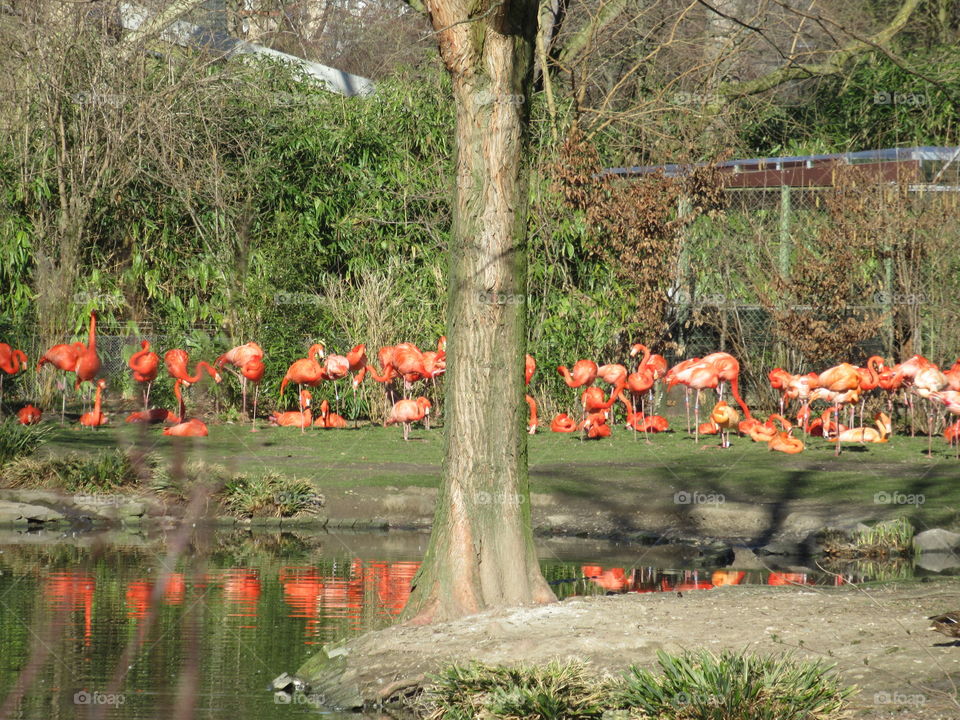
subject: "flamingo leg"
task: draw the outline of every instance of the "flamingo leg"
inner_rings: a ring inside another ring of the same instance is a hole
[[[695,418],[695,443],[699,443],[699,411],[701,390],[698,388],[697,390],[694,410]]]
[[[928,414],[928,452],[927,454],[928,458],[932,457],[932,441],[934,418],[934,411],[931,405],[931,409]]]
[[[838,403],[835,407],[836,427],[837,436],[836,441],[837,445],[836,446],[835,456],[839,456],[841,452],[841,441],[839,428],[840,406]]]
[[[646,422],[645,407],[644,400],[641,395],[641,402],[640,400],[641,410],[641,415],[645,437],[645,442],[650,444],[648,427]]]
[[[687,421],[687,430],[688,436],[691,432],[690,421],[690,414],[689,391],[690,393],[689,387],[685,387],[685,402]]]
[[[409,437],[410,423],[408,422],[403,422],[403,433],[404,441],[408,441]]]
[[[255,384],[255,393],[254,402],[252,423],[252,427],[251,432],[257,432],[256,426],[257,410],[259,383]]]
[[[0,371],[0,414],[2,414],[3,398],[3,387],[4,375]]]
[[[62,392],[62,399],[61,420],[61,424],[65,424],[65,398],[66,388]]]
[[[245,421],[247,417],[246,388],[247,378],[244,376],[240,377],[242,396],[242,421]]]

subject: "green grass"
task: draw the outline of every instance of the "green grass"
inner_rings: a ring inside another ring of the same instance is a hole
[[[773,452],[747,438],[733,438],[733,447],[721,451],[716,437],[707,437],[698,446],[682,432],[651,436],[651,444],[618,427],[610,439],[583,442],[569,435],[542,432],[528,439],[532,490],[596,503],[598,509],[661,506],[674,509],[673,493],[681,491],[722,494],[727,502],[782,504],[797,501],[833,506],[840,510],[864,508],[877,520],[906,516],[918,529],[955,524],[960,506],[960,464],[942,440],[935,437],[933,458],[926,458],[926,438],[895,437],[889,444],[850,447],[837,459],[831,444],[812,437],[805,452],[791,456]],[[364,427],[337,431],[309,431],[261,426],[259,433],[251,433],[249,425],[211,425],[208,438],[180,439],[163,436],[160,428],[114,425],[94,431],[56,425],[40,454],[98,450],[134,445],[172,460],[175,456],[219,464],[234,472],[275,472],[312,480],[320,490],[365,487],[437,487],[443,443],[442,430],[415,428],[408,443],[403,442],[399,428]],[[877,497],[923,496],[923,504],[877,503]]]
[[[555,661],[543,666],[490,666],[478,663],[448,667],[436,675],[421,702],[427,720],[470,720],[477,718],[516,720],[583,720],[611,717],[626,720],[828,720],[845,717],[844,702],[857,688],[842,686],[831,665],[782,657],[764,657],[726,651],[718,655],[705,651],[673,655],[658,651],[659,673],[633,666],[621,677],[592,678],[583,664],[576,661]]]

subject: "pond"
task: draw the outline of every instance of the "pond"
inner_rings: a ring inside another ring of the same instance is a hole
[[[358,533],[221,531],[201,528],[184,538],[183,553],[170,554],[180,540],[175,533],[0,532],[0,697],[6,698],[0,718],[84,717],[127,718],[188,717],[181,703],[194,703],[192,717],[240,720],[316,715],[320,710],[301,695],[286,704],[266,690],[270,681],[282,672],[293,672],[322,645],[391,623],[404,605],[429,536],[413,532]],[[728,560],[687,545],[627,545],[573,538],[537,541],[544,573],[560,598],[579,594],[705,590],[721,584],[835,584],[924,573],[910,565],[839,568],[837,575],[772,564],[762,570],[728,567]]]

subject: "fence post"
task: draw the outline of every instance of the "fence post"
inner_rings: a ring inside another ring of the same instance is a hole
[[[791,220],[791,190],[789,185],[781,185],[780,204],[779,253],[779,270],[781,275],[785,278],[790,275],[790,271],[792,248],[792,244],[790,232]]]
[[[692,300],[693,282],[691,275],[691,269],[689,239],[689,226],[680,225],[678,264],[678,276],[676,282],[677,292],[674,297],[677,304],[678,335],[681,348],[686,352],[687,334],[685,330],[686,323],[689,319]],[[686,217],[693,211],[689,196],[681,195],[678,200],[677,214],[679,219]]]

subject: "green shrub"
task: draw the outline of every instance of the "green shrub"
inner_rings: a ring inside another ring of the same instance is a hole
[[[830,671],[834,667],[785,657],[760,657],[726,651],[718,655],[705,651],[674,656],[658,651],[659,674],[632,666],[618,695],[619,707],[641,712],[640,717],[686,720],[822,720],[841,717],[844,700],[856,690],[851,687],[844,688]]]
[[[16,458],[32,454],[43,444],[47,441],[52,430],[49,425],[43,425],[25,426],[21,424],[14,418],[9,418],[0,424],[0,465]]]
[[[144,460],[120,449],[93,454],[70,453],[61,457],[40,458],[32,457],[20,457],[6,464],[3,468],[4,483],[9,487],[36,487],[62,489],[71,492],[87,492],[136,487],[144,475],[153,472],[158,462],[156,458],[147,456]]]
[[[610,684],[588,675],[582,663],[553,661],[544,667],[496,667],[475,663],[465,666],[452,666],[433,679],[435,683],[424,700],[429,709],[428,720],[471,720],[475,718],[509,718],[513,720],[535,720],[542,719],[575,720],[583,718],[600,718],[604,709],[604,702],[610,698]]]
[[[245,474],[237,474],[225,484],[222,493],[223,503],[229,511],[242,517],[289,517],[317,512],[324,502],[323,497],[316,492],[309,481],[287,477],[275,472],[267,472],[260,476],[249,476]]]

